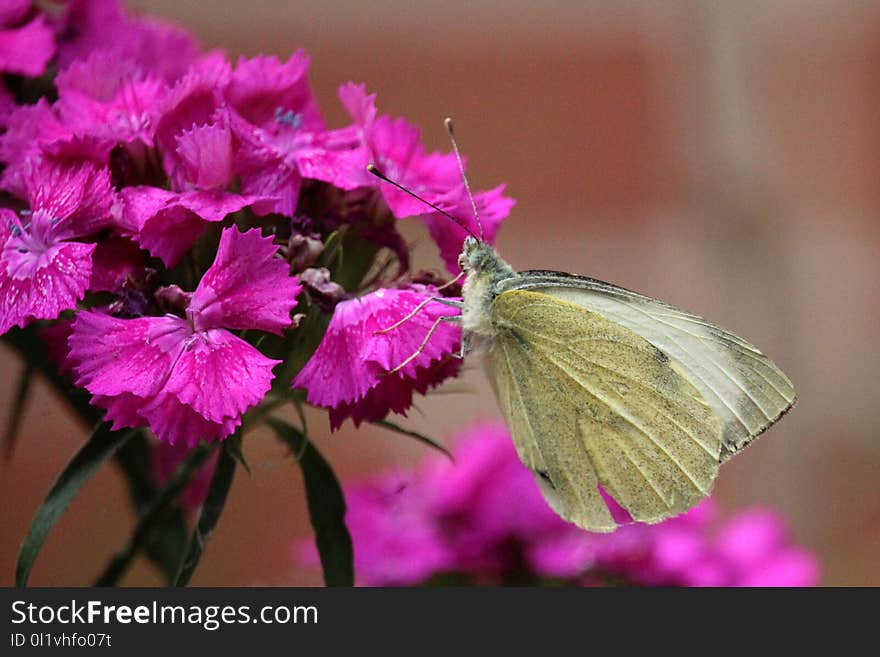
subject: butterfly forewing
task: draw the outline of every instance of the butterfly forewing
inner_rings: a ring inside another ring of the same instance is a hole
[[[723,439],[722,462],[738,451],[782,416],[795,403],[796,395],[791,381],[773,362],[747,341],[701,318],[654,299],[600,281],[554,272],[524,272],[505,283],[508,290],[528,290],[578,305],[599,314],[637,334],[664,352],[681,369],[709,403],[721,423]]]
[[[532,469],[550,504],[565,518],[591,531],[612,531],[616,525],[598,492],[599,483],[638,521],[656,522],[686,510],[708,494],[717,474],[721,449],[721,426],[711,406],[683,371],[661,351],[626,327],[584,307],[549,294],[523,290],[501,292],[492,303],[491,318],[495,331],[486,358],[495,390],[522,460]]]

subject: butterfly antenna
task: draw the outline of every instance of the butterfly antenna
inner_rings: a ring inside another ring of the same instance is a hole
[[[444,210],[397,182],[389,178],[373,164],[368,164],[366,168],[368,172],[380,179],[404,192],[428,206],[454,222],[465,230],[469,234],[473,237],[482,241],[482,237],[478,238],[468,227],[463,221]]]
[[[484,234],[482,225],[477,208],[465,170],[463,161],[457,141],[455,136],[453,123],[451,117],[444,118],[444,125],[450,138],[457,161],[463,182],[473,210],[475,219],[478,226],[480,235],[479,239],[483,242]]]

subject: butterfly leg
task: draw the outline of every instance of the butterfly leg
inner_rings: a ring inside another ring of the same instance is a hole
[[[414,317],[426,306],[432,301],[458,308],[462,307],[461,302],[440,297],[429,297],[420,303],[409,313],[398,321],[391,325],[381,329],[374,331],[374,335],[383,334],[391,331],[397,328]]]
[[[460,322],[460,316],[456,315],[452,316],[442,316],[437,318],[433,324],[420,345],[415,352],[394,368],[385,373],[388,374],[392,374],[398,372],[420,355],[423,351],[433,334],[442,322]]]

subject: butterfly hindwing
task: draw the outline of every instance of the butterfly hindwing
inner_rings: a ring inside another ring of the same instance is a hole
[[[551,506],[566,519],[592,531],[612,531],[616,525],[597,490],[600,483],[637,521],[656,522],[686,510],[708,494],[717,474],[721,449],[721,427],[710,405],[682,371],[663,352],[627,328],[579,305],[537,291],[513,290],[500,293],[492,304],[491,318],[495,331],[486,358],[495,390],[522,460],[532,469]]]

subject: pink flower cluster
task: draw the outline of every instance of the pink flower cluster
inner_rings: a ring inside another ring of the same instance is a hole
[[[190,448],[201,440],[222,440],[239,427],[246,412],[261,403],[283,371],[277,391],[304,388],[310,403],[330,409],[332,424],[379,420],[390,412],[405,413],[413,397],[457,372],[458,328],[442,324],[424,350],[401,370],[387,374],[416,351],[436,318],[450,309],[435,302],[393,330],[383,333],[436,291],[433,278],[409,274],[406,248],[394,225],[397,219],[420,216],[452,273],[465,229],[366,172],[370,163],[475,229],[476,223],[453,153],[426,153],[417,129],[404,120],[381,115],[364,85],[343,83],[338,96],[351,118],[349,126],[328,129],[308,83],[308,55],[298,51],[285,62],[271,55],[242,58],[232,65],[222,52],[201,52],[191,35],[159,21],[128,15],[116,0],[71,0],[50,15],[28,0],[13,0],[0,6],[0,164],[0,334],[36,323],[62,370],[87,391],[115,428],[148,426],[162,442]],[[307,360],[287,349],[308,342],[288,339],[310,307],[332,314],[322,342],[300,373],[285,364]],[[367,272],[345,272],[346,290],[333,280],[357,248],[375,257],[388,251],[399,261],[396,273],[366,279]],[[500,187],[475,195],[486,237],[490,241],[513,204]],[[334,260],[323,249],[332,240],[350,251]],[[44,92],[32,103],[34,88]]]
[[[684,515],[657,525],[629,524],[612,534],[589,534],[563,521],[547,506],[529,471],[520,463],[506,429],[495,424],[473,427],[455,444],[455,463],[434,454],[414,472],[394,472],[346,487],[347,523],[353,537],[356,571],[363,585],[415,585],[427,583],[516,584],[566,583],[573,585],[709,586],[810,586],[818,583],[818,564],[813,554],[791,542],[780,514],[766,509],[749,509],[723,519],[711,499]],[[299,559],[310,566],[317,560],[312,545],[296,546]],[[615,505],[616,518],[626,519],[626,511]]]

